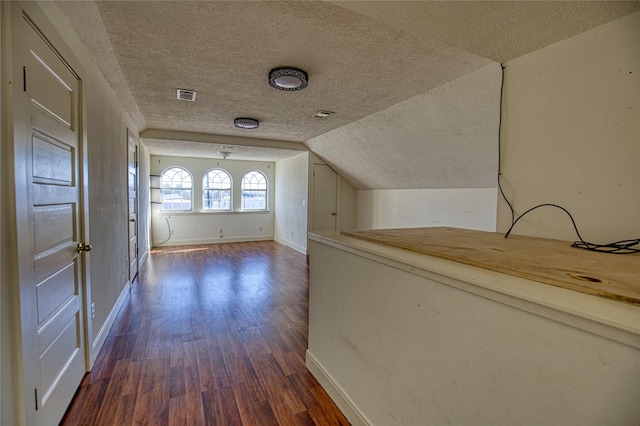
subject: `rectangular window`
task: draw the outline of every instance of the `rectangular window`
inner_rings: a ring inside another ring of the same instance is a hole
[[[188,171],[180,167],[173,167],[164,171],[161,178],[162,209],[166,211],[188,211],[192,210],[192,178]]]
[[[243,210],[267,210],[267,192],[268,186],[266,177],[261,172],[255,171],[250,171],[245,174],[242,181],[241,192],[242,190],[242,199],[241,206]]]
[[[203,209],[208,210],[231,210],[232,181],[229,173],[222,169],[211,169],[203,176]]]

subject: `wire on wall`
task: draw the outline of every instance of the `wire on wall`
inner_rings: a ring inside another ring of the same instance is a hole
[[[572,243],[572,247],[583,249],[596,252],[619,254],[629,254],[640,253],[640,247],[634,248],[636,246],[640,246],[640,239],[635,239],[623,240],[606,244],[597,244],[586,242],[580,234],[575,221],[573,217],[569,211],[560,205],[548,203],[541,204],[533,207],[516,217],[514,209],[511,203],[506,196],[501,185],[501,159],[502,142],[501,139],[502,126],[503,104],[504,81],[505,75],[505,66],[501,64],[501,80],[499,110],[498,149],[498,174],[497,179],[498,187],[502,197],[509,207],[511,215],[511,224],[503,238],[507,238],[519,220],[527,214],[541,207],[550,207],[557,208],[565,212],[569,217],[579,240]]]
[[[157,246],[158,246],[162,245],[170,240],[172,234],[169,220],[170,216],[165,217],[165,218],[168,228],[168,238],[157,244]]]
[[[512,205],[506,196],[502,187],[501,182],[501,160],[502,162],[501,153],[501,145],[502,119],[503,99],[505,66],[501,64],[501,84],[500,89],[499,112],[499,116],[498,143],[498,170],[497,181],[499,190],[503,198],[507,204],[510,210],[511,218],[511,227],[515,222],[515,213]]]

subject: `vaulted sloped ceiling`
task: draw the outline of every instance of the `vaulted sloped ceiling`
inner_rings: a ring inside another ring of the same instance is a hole
[[[500,69],[499,64],[640,9],[640,3],[603,1],[568,2],[520,1],[435,2],[427,1],[308,1],[105,1],[57,2],[126,108],[152,154],[218,156],[221,143],[238,146],[234,158],[277,159],[310,148],[359,188],[420,188],[493,187],[496,164]],[[266,83],[269,70],[282,65],[302,68],[309,73],[309,88],[299,92],[278,92]],[[258,130],[243,130],[232,127],[234,117],[251,117],[261,121]],[[198,92],[196,103],[175,100],[177,88],[193,89]],[[335,112],[325,120],[311,117],[318,109]]]

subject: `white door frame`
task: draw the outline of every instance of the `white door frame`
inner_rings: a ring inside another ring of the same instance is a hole
[[[137,138],[130,129],[127,129],[127,173],[129,173],[129,150],[134,146],[135,156],[135,185],[136,199],[134,208],[135,216],[136,244],[136,251],[135,255],[136,261],[136,276],[140,269],[139,242],[140,223],[139,218],[139,159],[139,143]],[[131,219],[131,212],[129,209],[129,189],[127,186],[126,197],[127,195],[128,223]],[[130,286],[134,285],[131,277],[131,258],[129,258],[129,268]],[[128,240],[130,243],[130,234]]]

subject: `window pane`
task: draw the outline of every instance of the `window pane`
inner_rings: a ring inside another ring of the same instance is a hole
[[[203,209],[220,210],[231,210],[231,190],[204,190],[203,195]]]
[[[192,210],[192,178],[188,171],[179,167],[168,168],[161,176],[162,198],[162,206],[163,210]]]
[[[232,185],[230,176],[225,170],[219,169],[212,169],[206,173],[203,179],[203,208],[209,210],[231,210],[231,189]]]
[[[255,171],[250,171],[243,177],[242,184],[242,209],[253,210],[267,210],[267,181],[265,176],[261,172]]]

